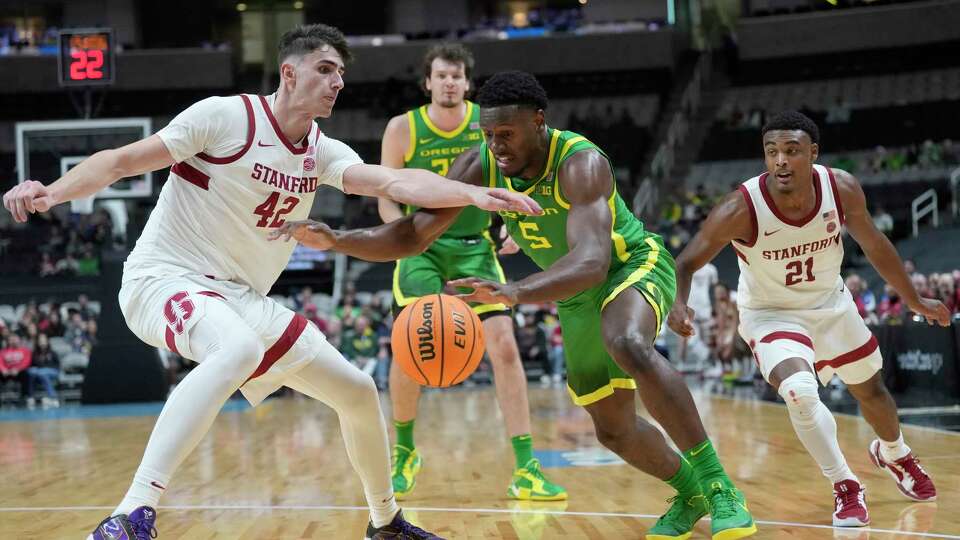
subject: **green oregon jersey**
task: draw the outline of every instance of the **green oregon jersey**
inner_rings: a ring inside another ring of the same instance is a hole
[[[598,147],[579,134],[573,132],[550,129],[549,151],[545,171],[538,179],[528,180],[504,176],[497,167],[492,153],[484,142],[480,148],[482,173],[489,187],[500,187],[524,193],[538,202],[544,210],[544,214],[539,217],[504,211],[499,212],[511,236],[529,257],[542,269],[546,269],[569,251],[567,240],[567,219],[570,206],[562,194],[557,173],[565,160],[578,151],[593,149],[606,156]],[[631,255],[640,251],[648,234],[644,231],[643,224],[631,213],[618,193],[615,182],[609,201],[613,220],[610,237],[611,259],[609,274],[614,274],[630,260]]]
[[[453,161],[462,153],[478,145],[483,140],[479,126],[479,107],[466,100],[466,113],[463,121],[454,131],[442,131],[429,118],[427,105],[407,112],[410,140],[404,162],[406,168],[417,168],[430,170],[445,177]],[[442,237],[455,238],[480,235],[490,227],[490,216],[487,211],[471,206],[464,209],[458,218],[444,233]],[[404,212],[411,213],[416,208],[407,206]]]

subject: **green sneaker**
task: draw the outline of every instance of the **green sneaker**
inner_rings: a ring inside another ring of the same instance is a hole
[[[392,455],[392,481],[395,497],[399,500],[411,493],[415,486],[416,482],[416,476],[422,468],[422,459],[417,450],[413,450],[401,445],[394,445]]]
[[[508,497],[519,500],[542,501],[553,501],[566,500],[568,496],[566,490],[562,487],[552,483],[546,479],[542,472],[540,461],[533,457],[524,467],[515,471],[507,491]]]
[[[684,499],[677,495],[667,500],[671,505],[666,512],[660,517],[652,528],[646,533],[646,540],[685,540],[691,536],[694,527],[698,520],[708,513],[704,495],[698,495]]]
[[[714,482],[707,498],[707,503],[711,516],[712,540],[735,540],[756,534],[757,529],[753,519],[747,507],[745,499],[741,491],[732,487],[725,487],[719,482]]]

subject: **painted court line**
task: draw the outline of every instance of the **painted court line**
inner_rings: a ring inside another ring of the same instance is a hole
[[[519,514],[594,517],[605,517],[653,519],[660,515],[632,513],[604,512],[585,512],[558,510],[549,510],[485,508],[404,507],[408,511],[427,512]],[[368,511],[368,507],[325,505],[170,505],[157,507],[162,510],[171,510],[202,511],[206,510],[227,511],[233,510],[242,511],[271,510],[304,511],[312,510],[341,511]],[[882,534],[907,534],[918,537],[960,540],[960,535],[955,535],[864,527],[854,528],[843,528],[817,524],[780,521],[756,520],[757,525],[831,530],[851,532],[866,532]],[[0,507],[0,513],[7,512],[93,511],[112,511],[114,506],[64,506],[62,507]]]

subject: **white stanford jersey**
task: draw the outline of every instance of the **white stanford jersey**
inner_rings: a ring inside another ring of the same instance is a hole
[[[840,273],[843,256],[841,233],[844,217],[835,179],[830,169],[819,165],[813,165],[813,175],[816,203],[810,214],[799,220],[789,219],[778,210],[765,184],[767,173],[746,181],[738,188],[748,205],[753,225],[752,236],[747,241],[735,240],[732,246],[738,257],[740,272],[738,291],[738,306],[750,309],[811,309],[819,307],[844,285]]]
[[[267,234],[288,220],[302,220],[308,217],[318,185],[327,184],[342,190],[342,174],[347,167],[362,162],[356,153],[343,143],[324,136],[313,122],[306,137],[296,147],[285,138],[271,109],[273,96],[241,96],[208,98],[191,106],[157,133],[176,161],[140,238],[125,264],[123,281],[149,276],[199,274],[246,284],[263,294],[267,293],[287,264],[296,242],[267,241]]]

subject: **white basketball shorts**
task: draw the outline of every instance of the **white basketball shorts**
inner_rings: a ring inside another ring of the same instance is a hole
[[[876,339],[864,323],[849,291],[844,287],[833,294],[821,307],[814,309],[740,309],[740,320],[739,332],[752,351],[765,380],[769,380],[770,372],[781,362],[790,358],[801,358],[807,361],[814,370],[822,384],[826,385],[836,373],[845,384],[862,384],[882,368],[882,359]]]
[[[287,376],[295,373],[318,354],[319,346],[326,339],[316,326],[310,323],[307,319],[245,285],[217,280],[201,275],[142,277],[123,283],[118,297],[121,310],[131,331],[147,344],[174,352],[186,358],[196,361],[189,343],[189,330],[205,316],[205,307],[210,302],[223,302],[242,318],[263,341],[265,352],[258,367],[240,389],[251,404],[255,405],[282,386]]]

